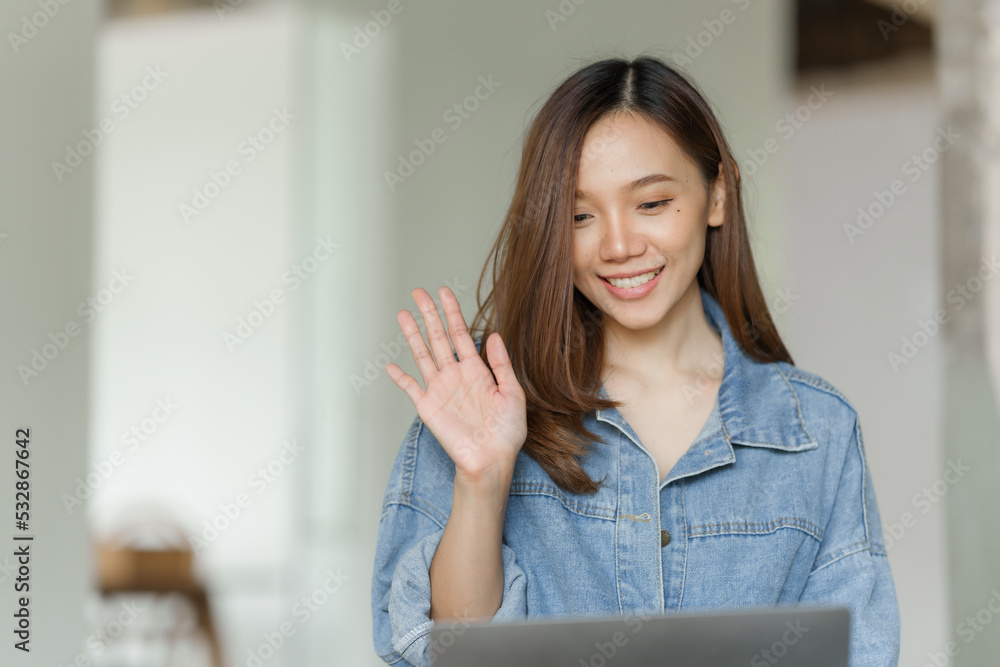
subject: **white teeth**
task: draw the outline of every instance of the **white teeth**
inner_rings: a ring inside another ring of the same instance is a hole
[[[625,289],[637,287],[647,282],[656,276],[661,269],[658,269],[629,279],[607,278],[608,282],[617,287]]]

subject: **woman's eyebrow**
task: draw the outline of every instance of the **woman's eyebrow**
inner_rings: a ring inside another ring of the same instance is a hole
[[[667,175],[659,173],[654,173],[639,178],[622,186],[621,192],[630,192],[650,184],[661,182],[677,182],[677,179]],[[577,188],[575,192],[576,199],[581,200],[589,199],[589,194]]]

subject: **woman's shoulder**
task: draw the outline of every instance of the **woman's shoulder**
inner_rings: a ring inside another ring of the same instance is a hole
[[[793,382],[798,386],[811,387],[822,395],[834,397],[850,409],[854,409],[853,405],[843,392],[824,377],[814,372],[809,371],[784,361],[776,361],[775,365],[779,371],[788,381]],[[815,396],[816,399],[822,396]]]
[[[783,361],[777,361],[775,366],[794,395],[802,426],[818,444],[837,442],[846,445],[855,435],[860,423],[859,412],[854,404],[843,390],[818,373],[806,370]]]

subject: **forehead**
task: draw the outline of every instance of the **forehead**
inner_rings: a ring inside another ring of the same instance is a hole
[[[690,171],[694,166],[671,136],[659,125],[643,116],[629,113],[618,113],[600,118],[588,129],[583,142],[577,180],[582,184],[589,182],[595,188],[603,183],[628,181],[648,173],[659,172],[670,174],[681,180],[690,175]]]

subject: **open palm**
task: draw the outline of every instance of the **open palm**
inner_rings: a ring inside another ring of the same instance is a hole
[[[422,420],[431,431],[455,464],[457,472],[474,480],[497,470],[510,470],[527,435],[525,395],[515,376],[505,347],[498,333],[492,333],[485,342],[489,367],[483,363],[465,323],[457,298],[448,288],[442,287],[439,292],[448,323],[448,329],[459,358],[457,362],[435,305],[429,294],[421,288],[413,289],[413,295],[425,322],[432,356],[412,315],[405,309],[396,315],[426,386],[423,390],[417,381],[392,362],[385,368],[393,381],[408,394]]]

